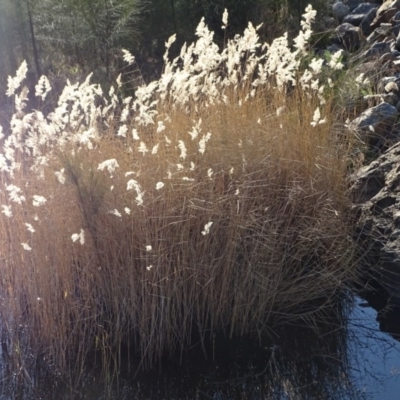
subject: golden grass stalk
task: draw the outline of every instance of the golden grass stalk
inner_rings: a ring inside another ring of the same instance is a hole
[[[332,135],[328,104],[323,112],[327,119],[325,124],[312,126],[316,104],[305,98],[299,87],[285,99],[285,111],[276,114],[283,97],[265,88],[246,101],[247,89],[231,92],[228,102],[202,108],[192,104],[185,110],[163,104],[162,113],[166,115],[165,130],[157,132],[157,126],[137,127],[143,144],[149,150],[146,154],[138,153],[139,141],[125,142],[111,131],[95,144],[95,151],[71,144],[54,152],[42,179],[27,168],[15,172],[14,183],[21,188],[26,199],[22,212],[7,218],[1,214],[1,319],[5,321],[13,344],[18,340],[19,325],[28,326],[29,346],[64,371],[71,361],[76,365],[83,365],[89,351],[101,350],[107,358],[116,358],[121,344],[132,343],[142,359],[144,367],[151,367],[163,355],[190,346],[193,331],[197,331],[203,339],[213,332],[222,330],[228,336],[250,334],[261,335],[280,322],[323,312],[323,308],[309,306],[323,300],[327,303],[355,277],[354,246],[350,239],[350,227],[346,217],[349,202],[344,192],[348,145]],[[112,174],[97,167],[110,158],[117,160],[118,166]],[[47,198],[45,206],[34,207],[31,200],[36,193]],[[66,181],[60,185],[55,173],[63,168]],[[200,141],[209,131],[210,137],[202,154]],[[197,123],[201,130],[196,140],[189,134]],[[24,250],[20,243],[28,243],[32,251]],[[35,228],[34,234],[27,229],[26,222]],[[3,204],[6,194],[2,190],[0,197]]]

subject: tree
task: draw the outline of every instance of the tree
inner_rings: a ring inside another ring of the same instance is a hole
[[[117,50],[123,47],[131,48],[133,43],[139,42],[140,34],[140,20],[144,4],[144,0],[42,0],[36,7],[34,15],[34,23],[38,31],[37,38],[43,51],[45,59],[45,64],[55,72],[60,73],[65,66],[85,72],[92,71],[104,78],[109,79],[111,72],[115,66],[115,57]]]
[[[22,7],[23,5],[20,0],[10,1],[12,0],[0,0],[0,50],[1,62],[0,81],[4,81],[4,77],[15,72],[19,64],[24,58],[28,59],[30,56],[28,53],[28,45],[29,39],[24,18],[18,18],[23,12]]]

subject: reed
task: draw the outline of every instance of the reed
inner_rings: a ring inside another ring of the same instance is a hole
[[[161,357],[189,347],[195,331],[203,341],[214,332],[223,332],[229,337],[248,334],[260,336],[281,323],[301,318],[308,321],[324,314],[324,308],[357,277],[355,249],[347,216],[346,172],[352,141],[334,135],[329,92],[317,84],[317,68],[300,71],[301,41],[307,39],[312,14],[309,8],[296,47],[282,51],[285,36],[268,47],[258,44],[256,30],[250,26],[244,35],[230,41],[222,52],[212,43],[212,34],[200,23],[197,43],[182,50],[180,59],[168,61],[160,80],[138,89],[134,98],[119,99],[113,90],[106,94],[88,80],[82,84],[67,85],[53,113],[44,116],[38,111],[27,113],[23,107],[24,90],[17,94],[11,134],[3,139],[0,205],[1,317],[11,353],[23,339],[26,352],[39,356],[64,373],[73,366],[82,368],[90,351],[100,350],[106,360],[118,361],[121,346],[127,344],[136,350],[145,369],[154,366]],[[45,97],[47,83],[43,80],[37,94]],[[127,61],[134,61],[126,52]]]

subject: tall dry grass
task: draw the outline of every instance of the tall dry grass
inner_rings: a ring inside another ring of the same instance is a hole
[[[293,86],[270,75],[263,84],[255,85],[256,69],[247,81],[242,74],[236,83],[223,85],[217,78],[229,70],[216,65],[208,75],[197,68],[198,53],[189,64],[188,76],[195,76],[199,92],[192,92],[180,103],[183,87],[174,89],[177,81],[165,76],[182,77],[184,61],[168,64],[157,90],[146,88],[138,90],[132,113],[131,99],[124,101],[130,116],[117,112],[120,107],[113,92],[99,100],[99,88],[88,83],[69,90],[55,112],[43,119],[37,111],[28,118],[22,107],[15,117],[13,134],[3,140],[4,154],[8,155],[1,177],[0,204],[4,205],[0,217],[1,317],[11,353],[23,346],[64,372],[71,366],[82,367],[90,351],[100,350],[107,361],[118,360],[121,346],[127,343],[137,351],[145,367],[151,367],[164,355],[190,347],[193,332],[199,333],[202,340],[216,331],[223,331],[228,336],[250,334],[261,335],[280,323],[300,318],[311,321],[314,315],[323,315],[324,309],[357,275],[350,225],[346,217],[349,201],[346,196],[345,178],[350,144],[348,139],[332,135],[329,97],[321,101],[321,90],[312,91],[299,84]],[[248,53],[237,62],[242,70],[255,59],[259,66],[265,58]],[[315,117],[317,107],[326,121]],[[203,51],[213,48],[209,42]]]

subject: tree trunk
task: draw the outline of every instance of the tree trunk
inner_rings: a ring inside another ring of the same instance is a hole
[[[39,61],[39,57],[36,42],[36,38],[35,38],[33,22],[31,9],[30,4],[30,0],[27,0],[26,5],[27,3],[27,7],[28,15],[30,32],[31,36],[32,46],[34,58],[35,66],[38,80],[41,75],[41,71]]]
[[[0,20],[0,34],[2,38],[3,45],[0,48],[0,70],[3,76],[8,76],[6,74],[13,75],[17,69],[17,63],[13,43],[15,42],[15,38],[7,34],[6,28],[3,24],[1,17]]]
[[[173,33],[178,34],[176,18],[175,13],[175,7],[174,0],[170,0],[172,12],[172,15],[174,27],[175,32]]]

